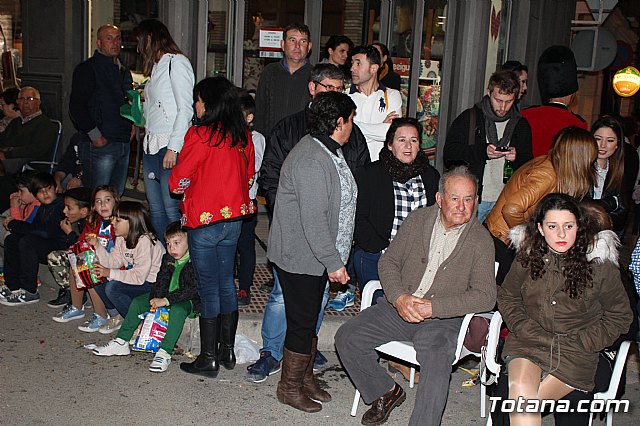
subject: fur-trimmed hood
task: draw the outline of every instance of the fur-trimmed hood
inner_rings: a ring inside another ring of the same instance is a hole
[[[596,235],[587,255],[587,261],[591,262],[592,260],[598,263],[602,263],[607,259],[618,267],[618,258],[619,254],[618,249],[621,244],[617,235],[612,230],[603,230]],[[509,232],[509,237],[512,245],[518,252],[527,236],[526,231],[526,225],[522,224],[511,228]]]

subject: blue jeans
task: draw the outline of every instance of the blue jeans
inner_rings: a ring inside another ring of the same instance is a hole
[[[128,171],[130,147],[128,140],[110,140],[104,147],[95,147],[87,136],[83,135],[82,139],[78,144],[78,154],[83,166],[83,176],[82,178],[83,186],[90,188],[94,188],[101,185],[111,185],[117,190],[118,194],[122,195],[124,191]]]
[[[284,300],[281,287],[276,270],[273,267],[274,285],[273,289],[265,306],[265,310],[262,324],[261,333],[263,340],[263,347],[260,352],[270,351],[272,357],[279,361],[282,360],[286,331],[286,320]],[[324,312],[329,296],[329,283],[327,283],[323,297],[322,304],[318,317],[316,329],[316,335],[319,331],[324,317]]]
[[[141,285],[136,285],[128,284],[115,280],[111,280],[103,284],[95,286],[95,289],[108,310],[116,309],[122,317],[126,317],[127,314],[132,301],[137,296],[150,292],[152,283],[146,282]]]
[[[378,252],[374,253],[366,251],[358,247],[356,247],[353,254],[354,261],[354,265],[358,279],[360,290],[362,291],[368,282],[374,280],[379,280],[378,269],[378,263],[382,253]],[[372,301],[372,305],[376,304],[378,298],[384,295],[383,291],[379,290],[374,293]]]
[[[215,318],[221,313],[229,313],[238,310],[235,284],[234,283],[234,263],[237,244],[241,229],[242,221],[237,220],[229,222],[220,222],[212,225],[196,228],[188,232],[188,240],[190,256],[193,263],[198,281],[198,290],[201,301],[201,317],[206,318]]]
[[[171,197],[168,181],[172,170],[163,168],[162,163],[167,150],[163,148],[156,154],[143,154],[144,181],[146,190],[146,195],[149,206],[150,218],[156,234],[163,243],[163,235],[165,230],[169,223],[179,220],[181,216],[178,206],[179,204],[179,199]],[[153,172],[154,179],[148,176]]]
[[[495,201],[487,202],[483,201],[478,204],[477,215],[478,221],[483,224],[485,220],[493,208],[496,203]]]

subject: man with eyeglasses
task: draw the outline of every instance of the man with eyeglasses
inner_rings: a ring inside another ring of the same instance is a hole
[[[50,160],[51,151],[57,130],[57,126],[53,123],[42,112],[40,108],[41,104],[40,93],[33,87],[27,86],[22,88],[16,101],[20,112],[19,119],[12,120],[4,132],[0,134],[0,159],[3,163],[7,174],[11,174],[19,172],[24,164],[30,161],[46,161]]]
[[[283,30],[283,40],[279,43],[284,55],[283,60],[267,65],[261,73],[256,92],[256,109],[254,125],[255,130],[267,136],[275,124],[283,118],[304,108],[310,100],[307,85],[312,66],[307,58],[312,46],[310,39],[310,30],[306,24],[290,24]]]
[[[353,122],[359,126],[366,138],[372,162],[378,160],[379,154],[384,145],[386,134],[393,119],[402,116],[402,100],[400,91],[386,87],[378,81],[378,70],[381,66],[381,59],[379,51],[373,45],[356,47],[352,53],[352,61],[351,72],[352,84],[349,91],[349,95],[357,106],[356,115]]]
[[[121,34],[119,28],[111,24],[107,24],[100,27],[97,32],[96,49],[93,56],[76,66],[73,74],[71,95],[69,105],[69,113],[78,132],[78,154],[83,166],[83,184],[88,187],[95,187],[101,185],[112,185],[120,195],[124,192],[128,169],[132,123],[120,115],[120,107],[127,102],[126,92],[132,88],[132,74],[121,63],[118,58],[121,48]]]
[[[275,125],[269,135],[258,182],[265,195],[268,210],[271,214],[275,205],[281,167],[290,151],[307,133],[309,103],[298,112],[284,118]],[[284,300],[277,274],[274,271],[274,287],[266,304],[262,325],[263,344],[260,360],[248,367],[247,380],[257,383],[264,381],[271,375],[279,371],[282,357],[286,330],[286,324]],[[309,94],[313,97],[322,92],[333,91],[344,92],[344,73],[333,64],[316,64],[311,71],[307,87]],[[349,140],[341,149],[348,166],[352,172],[371,161],[365,138],[359,128],[354,124]],[[316,327],[319,331],[328,297],[328,287],[327,285]],[[327,361],[318,350],[314,364],[315,369],[321,368]]]

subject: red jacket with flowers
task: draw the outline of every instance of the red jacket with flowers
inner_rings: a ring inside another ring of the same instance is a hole
[[[232,148],[230,138],[226,139],[217,146],[212,146],[220,135],[215,135],[212,141],[208,141],[209,128],[204,126],[192,126],[185,135],[185,142],[180,154],[178,164],[173,168],[169,181],[170,192],[184,194],[180,207],[183,214],[182,221],[183,225],[192,228],[207,225],[223,220],[230,220],[253,213],[256,209],[251,202],[248,192],[255,172],[253,143],[249,132],[247,132],[249,142],[244,149],[238,145]]]

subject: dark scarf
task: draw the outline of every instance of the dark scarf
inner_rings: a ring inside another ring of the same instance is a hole
[[[490,101],[489,96],[485,95],[481,101],[475,106],[482,110],[485,120],[485,130],[488,142],[496,146],[508,146],[515,128],[522,116],[513,105],[504,117],[498,117],[493,110]],[[503,122],[509,120],[505,128],[502,139],[498,140],[497,131],[495,123],[498,122]]]
[[[426,154],[421,150],[419,150],[415,160],[410,164],[404,163],[397,159],[385,144],[379,154],[379,160],[382,164],[384,168],[389,174],[391,176],[392,180],[403,184],[407,182],[408,180],[417,176],[425,170],[429,164],[429,160]]]

